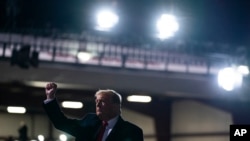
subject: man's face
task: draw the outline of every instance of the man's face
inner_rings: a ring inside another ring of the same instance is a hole
[[[96,95],[95,104],[96,102],[96,113],[98,117],[102,120],[109,120],[117,115],[116,110],[117,106],[118,105],[113,103],[111,95],[103,94],[100,94]]]

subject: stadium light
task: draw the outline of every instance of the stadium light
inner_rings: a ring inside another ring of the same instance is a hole
[[[175,16],[168,14],[162,14],[158,21],[157,21],[156,25],[158,32],[158,38],[162,39],[166,39],[172,37],[177,30],[178,32],[179,26],[179,25],[175,17]]]
[[[236,87],[240,87],[242,83],[243,77],[243,75],[236,69],[232,67],[229,67],[221,69],[218,73],[218,85],[223,88],[223,89],[227,91],[231,91],[235,89]]]
[[[244,76],[248,75],[249,74],[249,70],[248,66],[242,65],[241,65],[237,67],[237,71],[239,72]]]
[[[97,25],[96,29],[102,31],[108,31],[118,23],[119,19],[118,15],[111,10],[110,9],[106,9],[104,10],[100,10],[97,14],[96,19],[97,17]]]

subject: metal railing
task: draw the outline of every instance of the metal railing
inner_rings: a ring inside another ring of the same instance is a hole
[[[41,61],[86,65],[91,65],[101,67],[110,67],[127,69],[148,70],[152,71],[171,72],[191,73],[200,74],[216,74],[220,68],[230,65],[233,63],[247,63],[246,55],[237,54],[237,52],[233,55],[229,53],[215,53],[207,52],[200,54],[195,54],[190,51],[183,51],[183,49],[177,50],[178,49],[173,50],[173,47],[165,48],[141,47],[108,42],[99,40],[95,40],[86,38],[84,39],[56,38],[40,36],[26,35],[14,33],[0,33],[0,57],[12,59],[14,50],[17,51],[23,50],[24,46],[28,46],[29,57],[31,58],[33,53],[37,52],[38,55],[33,58],[38,59],[35,61]],[[87,60],[81,60],[78,55],[81,52],[85,52],[90,54],[92,56]]]

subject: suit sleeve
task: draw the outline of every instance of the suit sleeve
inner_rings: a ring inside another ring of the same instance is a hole
[[[136,140],[140,141],[144,141],[144,138],[142,129],[139,129],[138,135],[139,135],[138,139]]]
[[[135,128],[134,132],[130,132],[132,133],[131,140],[132,141],[144,141],[143,134],[143,133],[142,129],[137,127],[138,128]]]
[[[61,110],[56,99],[55,99],[47,103],[43,103],[43,106],[48,116],[52,123],[53,123],[54,127],[67,133],[71,135],[77,137],[75,136],[79,135],[80,127],[82,131],[83,130],[85,129],[78,124],[79,120],[67,118]]]
[[[143,132],[143,130],[137,126],[128,122],[127,123],[123,128],[124,131],[123,132],[124,136],[123,141],[144,141]]]

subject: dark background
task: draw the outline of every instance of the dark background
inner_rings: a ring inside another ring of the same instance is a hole
[[[249,12],[250,2],[247,0],[204,0],[200,1],[196,0],[153,0],[118,0],[117,3],[116,9],[120,17],[120,23],[115,32],[121,36],[150,37],[154,31],[155,21],[158,15],[163,12],[172,13],[177,16],[181,28],[174,38],[201,41],[209,41],[244,45],[249,44],[250,16]],[[5,30],[27,28],[37,28],[41,29],[45,28],[56,29],[61,31],[74,32],[91,31],[94,24],[94,10],[104,3],[106,1],[90,0],[9,0],[1,0],[0,5],[0,29]],[[8,8],[12,8],[12,14],[8,12]],[[108,1],[105,5],[111,5]]]
[[[45,98],[44,89],[45,84],[38,86],[32,85],[32,82],[48,82],[53,81],[59,83],[58,98],[59,101],[68,100],[81,100],[84,104],[84,108],[79,110],[70,110],[64,109],[70,114],[77,117],[81,117],[87,112],[94,111],[94,94],[96,90],[109,88],[114,89],[121,93],[124,98],[124,106],[131,109],[155,116],[155,121],[158,121],[157,126],[158,131],[168,131],[167,136],[170,134],[170,125],[171,103],[177,100],[190,99],[199,101],[216,107],[231,113],[233,118],[234,123],[249,123],[250,114],[249,113],[249,79],[244,83],[243,88],[238,91],[228,93],[218,88],[215,77],[210,77],[205,75],[169,73],[147,72],[135,70],[117,69],[111,69],[98,66],[97,67],[79,66],[72,64],[63,64],[52,62],[40,62],[39,67],[26,70],[22,69],[17,66],[10,66],[9,60],[5,58],[0,58],[0,111],[6,111],[6,106],[25,106],[27,109],[27,113],[44,113],[42,107],[42,103]],[[155,21],[162,12],[172,13],[176,16],[180,25],[180,29],[173,38],[166,41],[171,40],[175,42],[179,40],[192,41],[204,43],[208,42],[225,44],[232,48],[243,46],[248,49],[250,34],[250,4],[249,0],[140,0],[118,0],[116,9],[120,17],[120,22],[116,29],[110,33],[125,39],[128,37],[136,41],[143,38],[145,42],[152,40],[152,36],[155,32]],[[31,33],[43,31],[54,31],[64,33],[79,33],[85,32],[94,33],[94,11],[105,1],[89,0],[0,0],[0,31],[5,32],[22,32],[26,35]],[[147,104],[135,103],[126,102],[126,96],[134,94],[148,95],[152,96],[152,102]],[[158,137],[165,141],[169,137],[162,136],[160,132]],[[216,52],[223,46],[214,46],[213,51]],[[165,113],[154,109],[162,109],[163,106],[167,112]],[[169,119],[165,123],[159,122],[163,119]],[[107,1],[106,5],[111,5]],[[236,52],[231,51],[231,55]]]

